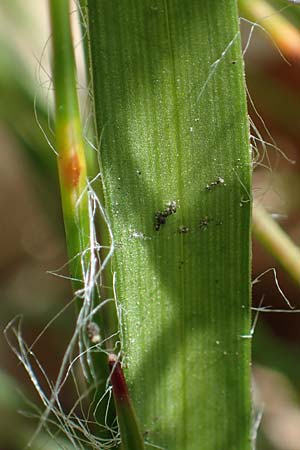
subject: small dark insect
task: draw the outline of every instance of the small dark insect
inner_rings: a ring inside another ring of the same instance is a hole
[[[157,212],[155,215],[155,229],[157,232],[160,228],[162,224],[163,226],[166,222],[166,217],[167,217],[164,212]]]
[[[207,217],[203,217],[199,222],[199,226],[200,230],[206,230],[208,228],[209,224],[209,223],[213,220]]]
[[[178,232],[182,234],[185,234],[189,232],[189,228],[185,226],[181,226],[178,228]]]
[[[177,209],[177,206],[175,201],[171,201],[166,205],[166,209],[162,211],[158,211],[155,215],[155,229],[157,232],[160,228],[162,224],[163,226],[166,222],[166,218],[171,215],[176,213]]]
[[[168,214],[168,215],[175,214],[177,210],[177,205],[175,201],[172,201],[167,204],[167,209],[164,211],[169,213]]]
[[[225,180],[221,177],[217,177],[215,180],[210,183],[206,185],[206,190],[210,191],[214,188],[218,186],[225,186]]]

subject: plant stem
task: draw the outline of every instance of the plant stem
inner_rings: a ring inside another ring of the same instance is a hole
[[[261,205],[255,204],[253,211],[253,232],[255,236],[272,256],[276,259],[285,270],[296,283],[298,286],[300,283],[300,250],[290,238],[266,211]]]
[[[75,70],[75,62],[70,23],[68,0],[50,0],[50,13],[52,30],[53,50],[53,82],[55,90],[56,116],[56,145],[63,213],[65,228],[70,271],[74,292],[77,297],[77,303],[79,311],[83,304],[96,304],[100,302],[97,286],[87,289],[86,282],[87,275],[91,267],[91,262],[95,256],[92,252],[90,237],[90,224],[93,219],[89,211],[87,171],[85,153],[85,145],[83,140],[76,87]],[[106,382],[109,374],[106,357],[104,353],[94,351],[87,355],[85,371],[89,378],[89,383],[97,383],[96,392],[91,394],[96,406],[106,389]],[[102,401],[97,407],[97,419],[103,424],[106,417],[108,423],[114,421],[114,412],[110,410],[112,417],[108,417],[106,401]],[[90,322],[95,321],[100,327],[102,336],[107,337],[110,333],[106,326],[105,311],[103,307],[102,314],[90,318]],[[93,344],[89,342],[87,335],[87,323],[82,331],[84,344],[87,348]],[[90,280],[92,284],[96,280]]]
[[[53,41],[53,82],[55,89],[56,115],[56,147],[62,199],[63,213],[67,240],[68,254],[70,261],[71,279],[80,281],[73,281],[75,291],[82,287],[84,275],[82,270],[81,257],[83,251],[89,248],[89,229],[88,196],[83,194],[87,186],[87,177],[86,164],[76,88],[74,55],[69,18],[69,0],[50,0],[50,7]]]
[[[274,41],[284,55],[293,60],[299,60],[300,56],[300,32],[293,24],[278,11],[272,7],[269,3],[264,0],[239,0],[239,6],[241,13],[245,15],[246,18],[255,22],[263,27]]]

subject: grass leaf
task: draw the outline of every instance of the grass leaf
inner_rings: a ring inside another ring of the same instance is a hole
[[[122,313],[121,329],[123,354],[127,367],[125,373],[140,423],[146,436],[147,447],[181,450],[249,449],[251,422],[250,387],[250,308],[250,168],[249,135],[236,0],[188,0],[118,0],[88,0],[90,44],[94,94],[101,169],[105,191],[105,200],[114,235],[116,251],[113,260],[113,269],[116,273],[116,290]]]

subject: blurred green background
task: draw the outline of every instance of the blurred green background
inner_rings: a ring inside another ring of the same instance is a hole
[[[24,340],[30,345],[49,322],[72,298],[69,281],[47,272],[61,268],[67,261],[54,153],[49,144],[54,145],[52,117],[53,96],[49,59],[50,50],[47,0],[1,0],[0,5],[0,193],[0,249],[1,331],[17,315],[23,315],[22,330]],[[245,56],[247,85],[249,90],[249,112],[253,122],[251,143],[256,146],[253,194],[266,208],[296,242],[300,243],[300,157],[300,56],[289,63],[283,58],[269,35],[255,26]],[[259,428],[257,448],[263,450],[300,450],[300,314],[259,314],[253,338],[253,389]],[[35,419],[24,416],[24,412],[33,410],[19,391],[24,392],[26,398],[38,403],[38,399],[31,382],[1,333],[0,342],[1,365],[0,376],[0,450],[18,450],[25,447],[37,424]],[[54,382],[74,323],[74,310],[71,306],[48,328],[35,345],[34,349],[50,380]],[[280,285],[293,305],[300,309],[299,289],[255,240],[253,246],[253,279],[271,267],[275,267]],[[286,307],[276,285],[273,274],[269,271],[253,287],[253,304],[258,305],[264,295],[264,304],[277,308]],[[75,28],[75,39],[79,71],[79,86],[82,96],[82,109],[86,111],[87,90],[84,86],[77,7],[74,2],[72,14]],[[282,13],[300,31],[300,8],[288,7]],[[56,445],[42,432],[31,448],[54,450]],[[247,45],[253,25],[241,19],[243,46]],[[63,406],[67,412],[75,400],[74,395],[67,387],[63,397]],[[272,3],[277,11],[288,3],[279,0]],[[260,136],[270,144],[265,146],[259,142]],[[67,275],[66,268],[58,273]],[[285,156],[276,148],[274,142],[281,149]]]

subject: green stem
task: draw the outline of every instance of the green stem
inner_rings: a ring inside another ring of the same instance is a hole
[[[239,0],[239,7],[240,11],[247,19],[259,24],[263,27],[283,54],[289,58],[289,59],[299,61],[300,55],[300,32],[281,12],[272,7],[266,0]]]
[[[53,54],[53,83],[55,88],[56,118],[56,145],[63,211],[67,242],[68,254],[70,261],[71,278],[78,281],[73,281],[74,290],[82,288],[84,275],[82,269],[81,260],[82,252],[89,248],[89,229],[88,196],[83,194],[87,186],[87,177],[86,164],[76,88],[75,71],[75,63],[69,16],[69,0],[50,0],[50,10],[52,30]],[[88,254],[85,262],[88,264]]]
[[[253,232],[255,236],[267,250],[280,264],[295,282],[299,285],[300,283],[300,250],[290,238],[266,211],[261,205],[255,204],[253,211]]]
[[[70,271],[74,292],[77,297],[78,310],[84,304],[96,304],[100,302],[97,285],[88,290],[84,280],[91,269],[91,262],[95,255],[92,254],[90,239],[90,223],[93,219],[89,214],[87,168],[85,154],[85,145],[83,140],[76,87],[75,70],[75,62],[70,23],[68,0],[50,0],[50,13],[52,30],[53,52],[53,82],[55,90],[56,115],[56,145],[63,213],[65,228]],[[92,395],[96,406],[106,389],[106,381],[109,374],[105,354],[93,352],[87,356],[85,369],[89,377],[89,382],[97,384],[96,393]],[[107,330],[105,316],[105,308],[101,308],[101,314],[90,318],[90,322],[95,321],[100,327],[102,337],[106,337],[117,330]],[[97,420],[103,424],[107,413],[107,404],[103,400],[97,408]],[[92,345],[87,336],[87,323],[83,331],[84,345],[88,347]],[[108,423],[114,421],[114,411],[110,410],[111,417],[107,418]],[[87,282],[95,283],[95,279]],[[88,294],[93,298],[85,298]]]

